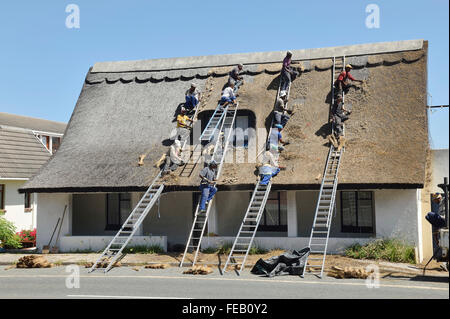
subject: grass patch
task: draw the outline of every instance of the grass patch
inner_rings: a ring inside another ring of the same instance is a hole
[[[357,259],[367,259],[384,260],[392,262],[398,262],[415,264],[415,251],[414,247],[406,244],[402,241],[397,239],[377,239],[365,245],[355,244],[349,247],[345,251],[345,256]]]
[[[215,247],[210,247],[203,249],[201,252],[205,254],[214,254],[218,252],[219,248]]]
[[[145,246],[141,245],[136,245],[138,246],[133,246],[124,248],[123,253],[128,254],[155,254],[164,253],[164,251],[162,247],[158,245]]]
[[[233,244],[231,243],[226,243],[221,246],[217,248],[218,247],[209,247],[202,250],[202,253],[209,254],[216,254],[214,253],[221,254],[229,254],[231,250]],[[252,246],[249,252],[249,255],[265,254],[269,252],[269,250],[255,246]]]
[[[220,246],[217,252],[219,254],[227,254],[227,256],[230,252],[233,244],[230,242],[226,242],[228,243],[224,243],[221,247]]]
[[[265,254],[269,252],[269,250],[255,246],[252,246],[249,252],[249,256],[250,255]]]

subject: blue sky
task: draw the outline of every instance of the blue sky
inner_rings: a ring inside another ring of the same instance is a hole
[[[410,1],[390,0],[302,1],[298,0],[272,1],[252,0],[242,1],[175,1],[171,0],[157,1],[72,0],[24,1],[1,1],[0,8],[0,64],[1,68],[0,87],[0,111],[60,121],[68,121],[76,102],[89,67],[99,61],[129,60],[216,54],[296,49],[415,39],[429,40],[428,88],[433,105],[448,104],[449,70],[449,4],[448,0]],[[447,108],[430,113],[432,148],[448,148],[449,113]],[[380,29],[368,29],[365,25],[366,16],[365,7],[372,2],[380,7]],[[80,29],[68,29],[65,25],[67,15],[65,7],[72,3],[80,7]]]

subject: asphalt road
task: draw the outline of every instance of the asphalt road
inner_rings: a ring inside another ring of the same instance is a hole
[[[78,282],[72,277],[75,271],[64,266],[46,269],[15,269],[3,270],[7,267],[3,265],[0,269],[0,298],[101,298],[172,299],[187,298],[191,299],[206,298],[242,299],[247,298],[255,299],[262,298],[298,299],[313,298],[362,298],[379,299],[416,298],[420,299],[437,298],[449,299],[449,288],[448,277],[426,277],[386,279],[381,279],[379,288],[367,288],[365,280],[353,279],[336,279],[328,277],[320,279],[308,274],[304,279],[296,276],[287,276],[268,278],[251,275],[247,269],[239,278],[235,273],[226,273],[223,277],[216,269],[213,274],[204,276],[184,275],[181,269],[175,267],[163,270],[145,269],[141,267],[139,272],[129,267],[116,268],[105,274],[99,271],[88,274],[85,267],[74,268],[79,270],[79,288],[73,287]]]

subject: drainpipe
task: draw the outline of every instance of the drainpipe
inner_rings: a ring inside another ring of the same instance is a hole
[[[448,230],[449,226],[449,222],[448,209],[448,178],[446,177],[444,177],[444,182],[445,183],[437,185],[444,191],[444,203],[445,213],[445,217],[447,228]]]

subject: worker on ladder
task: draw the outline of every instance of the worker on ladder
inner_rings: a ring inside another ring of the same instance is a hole
[[[284,127],[280,124],[275,124],[273,129],[271,129],[270,134],[268,141],[268,147],[267,149],[275,152],[279,152],[284,150],[284,145],[288,144],[288,142],[284,141],[283,141],[281,132],[283,128]]]
[[[232,83],[236,84],[241,85],[243,84],[243,77],[239,75],[241,73],[243,69],[243,65],[241,64],[239,64],[233,68],[229,73],[228,83],[227,81],[228,87]]]
[[[336,96],[340,94],[342,96],[343,93],[347,94],[351,86],[354,86],[351,81],[356,82],[362,83],[365,81],[355,79],[350,72],[352,68],[351,64],[347,64],[344,69],[340,74],[334,84],[335,88],[335,94]]]
[[[345,142],[345,138],[343,135],[343,128],[344,122],[348,120],[351,113],[351,110],[346,109],[343,99],[342,95],[338,94],[334,105],[332,109],[332,122],[334,126],[333,134],[330,135],[330,141],[333,145],[333,146],[339,150],[344,146]]]
[[[171,145],[169,149],[168,156],[166,156],[166,160],[165,165],[163,169],[162,175],[168,174],[170,171],[174,171],[180,166],[184,165],[184,161],[181,157],[181,143],[179,140],[175,140],[173,144]]]
[[[300,74],[299,70],[296,69],[291,67],[291,64],[295,64],[297,63],[292,63],[292,53],[291,51],[287,51],[285,58],[283,59],[283,63],[281,73],[281,81],[280,92],[285,91],[286,92],[290,85],[291,81],[295,80],[296,77]],[[302,71],[302,68],[300,68],[300,71]]]
[[[234,107],[236,104],[236,98],[238,95],[234,93],[235,82],[231,82],[230,85],[223,90],[221,98],[219,104],[223,107],[227,106],[230,102]]]
[[[189,139],[191,126],[194,122],[190,117],[186,115],[186,109],[183,107],[181,107],[180,114],[178,114],[177,119],[177,132],[176,139],[180,140],[182,146],[184,146],[188,139]],[[190,124],[187,123],[190,122]]]
[[[211,200],[217,191],[217,188],[213,185],[216,180],[217,172],[217,163],[212,159],[207,166],[203,168],[199,175],[201,179],[200,185],[201,197],[199,207],[201,213],[206,213],[206,206]]]
[[[200,100],[201,96],[201,92],[197,89],[197,85],[195,83],[191,83],[191,87],[186,91],[185,96],[185,102],[184,106],[188,112],[192,112],[197,106]]]
[[[294,113],[293,112],[287,109],[286,105],[288,100],[287,95],[285,91],[280,91],[280,93],[275,104],[273,113],[274,115],[274,123],[277,124],[281,124],[284,128],[290,118],[288,114],[292,115]]]
[[[285,169],[285,167],[279,166],[278,162],[275,158],[274,154],[272,153],[275,151],[269,151],[269,150],[264,153],[262,161],[259,167],[259,171],[260,183],[262,185],[267,185],[272,177],[276,176],[281,170]]]

